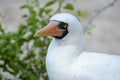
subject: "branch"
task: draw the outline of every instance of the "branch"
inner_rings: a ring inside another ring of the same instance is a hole
[[[104,6],[100,8],[95,10],[88,20],[87,19],[85,26],[84,24],[85,30],[86,32],[89,28],[88,29],[89,26],[97,16],[99,16],[102,12],[106,10],[110,7],[114,6],[114,4],[118,1],[120,0],[114,0]]]

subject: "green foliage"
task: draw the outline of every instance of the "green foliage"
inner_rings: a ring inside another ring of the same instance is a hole
[[[47,2],[44,7],[48,7],[52,5],[56,2],[56,0],[52,0],[48,2]]]
[[[38,80],[39,77],[41,77],[45,80],[49,80],[48,79],[45,67],[45,58],[47,50],[47,46],[49,45],[50,39],[45,37],[39,38],[34,38],[33,36],[36,31],[40,28],[44,27],[47,23],[50,17],[56,13],[61,11],[62,8],[75,11],[73,4],[69,3],[68,3],[65,5],[63,5],[64,1],[62,0],[61,1],[55,0],[51,0],[46,3],[45,4],[42,8],[38,0],[31,0],[33,1],[28,1],[26,4],[21,6],[20,9],[27,9],[28,13],[29,14],[23,14],[23,16],[22,16],[26,21],[26,23],[24,24],[20,24],[17,32],[6,32],[2,27],[0,23],[0,61],[4,62],[1,64],[0,62],[0,69],[3,69],[3,72],[7,72],[15,76],[17,76],[18,80]],[[57,4],[58,6],[59,7],[54,10],[49,7],[55,5],[53,4]],[[76,11],[76,13],[79,13],[79,17],[81,15],[80,11]],[[2,79],[2,74],[0,74],[0,80]],[[9,78],[8,80],[10,80]]]
[[[70,10],[74,10],[74,8],[72,4],[69,3],[65,5],[64,8]]]

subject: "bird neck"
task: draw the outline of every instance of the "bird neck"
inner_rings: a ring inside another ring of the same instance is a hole
[[[82,53],[83,49],[83,42],[82,38],[80,39],[72,39],[72,41],[66,40],[68,41],[64,40],[64,41],[53,39],[48,49],[47,57],[48,56],[50,56],[46,58],[52,58],[50,59],[56,60],[60,59],[61,60],[62,59],[68,62],[72,60],[72,59],[76,59],[76,57],[77,57]]]
[[[82,52],[82,48],[80,47],[82,47],[80,43],[82,43],[81,41],[79,44],[74,42],[74,43],[69,44],[69,42],[63,44],[62,42],[59,42],[54,39],[53,40],[50,45],[48,49],[48,51],[46,59],[46,65],[48,74],[51,80],[54,79],[52,80],[56,80],[56,78],[54,77],[61,75],[65,74],[63,73],[69,73],[67,74],[71,73],[68,71],[70,71],[73,64],[72,63],[76,62],[78,60],[79,56]]]

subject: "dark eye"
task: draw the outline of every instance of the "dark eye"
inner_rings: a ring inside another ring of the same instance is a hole
[[[68,25],[67,23],[61,22],[60,22],[58,26],[60,29],[67,29]]]

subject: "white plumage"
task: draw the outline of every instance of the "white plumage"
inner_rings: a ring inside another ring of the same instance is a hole
[[[46,60],[46,64],[48,75],[50,80],[120,80],[120,56],[118,55],[112,55],[102,54],[91,52],[84,52],[83,49],[83,32],[81,24],[78,19],[74,16],[70,14],[66,13],[59,13],[50,18],[50,21],[60,21],[64,22],[68,24],[68,34],[64,37],[61,39],[56,39],[54,36],[53,39],[49,46],[47,55]],[[42,31],[38,31],[38,32],[36,32],[35,36],[39,36],[42,33],[38,33]],[[55,35],[50,35],[53,36]],[[46,34],[45,32],[44,34]]]

